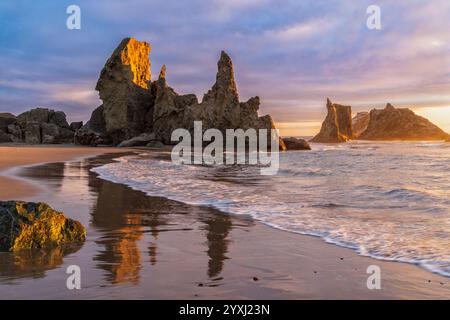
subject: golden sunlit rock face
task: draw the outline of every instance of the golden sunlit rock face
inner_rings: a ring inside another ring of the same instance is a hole
[[[368,127],[359,137],[359,139],[366,140],[445,140],[450,138],[450,136],[441,129],[423,117],[417,115],[411,110],[407,108],[396,108],[388,103],[384,109],[374,109],[370,111]]]
[[[5,251],[15,251],[23,249],[36,249],[54,247],[73,242],[84,242],[86,235],[86,230],[79,222],[66,218],[63,213],[54,210],[45,203],[32,203],[16,201],[8,201],[6,202],[0,202],[0,250]]]
[[[96,88],[103,103],[103,116],[105,120],[105,130],[106,135],[110,136],[114,142],[119,142],[136,136],[145,131],[152,116],[152,111],[153,99],[149,88],[150,74],[150,63],[149,59],[150,45],[146,42],[138,41],[132,38],[125,38],[114,51],[102,70],[99,79],[97,83]]]
[[[327,98],[327,107],[328,113],[326,118],[323,123],[320,132],[310,141],[320,143],[336,143],[345,142],[353,138],[353,134],[352,125],[351,110],[351,106],[345,106],[333,103]]]
[[[133,78],[132,82],[144,89],[148,89],[148,82],[151,78],[150,67],[150,61],[148,58],[151,50],[150,45],[146,42],[137,41],[133,38],[129,38],[124,40],[121,47],[120,45],[118,49],[116,49],[120,54],[121,63],[126,66],[130,67]]]

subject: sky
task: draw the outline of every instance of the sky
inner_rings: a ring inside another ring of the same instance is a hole
[[[388,102],[397,106],[410,107],[450,132],[450,0],[349,1],[345,0],[184,0],[57,0],[43,1],[21,0],[10,1],[0,0],[0,112],[11,112],[17,114],[34,107],[42,106],[65,111],[70,121],[88,120],[91,112],[101,103],[94,88],[102,67],[114,49],[125,36],[149,42],[152,48],[150,53],[152,80],[157,77],[162,64],[166,64],[168,84],[181,94],[194,93],[200,98],[214,83],[220,50],[225,50],[233,60],[241,101],[257,95],[261,98],[260,114],[271,114],[284,135],[311,135],[318,131],[326,112],[325,104],[327,96],[334,102],[352,106],[354,113],[382,107]],[[366,8],[373,3],[381,8],[381,30],[369,30],[366,25],[367,17]],[[81,8],[81,30],[70,30],[66,28],[67,7],[74,4]]]

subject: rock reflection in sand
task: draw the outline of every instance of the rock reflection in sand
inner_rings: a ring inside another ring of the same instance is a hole
[[[46,184],[51,190],[52,201],[60,204],[64,209],[76,215],[82,215],[83,211],[90,210],[90,218],[88,222],[85,217],[79,216],[88,226],[88,242],[80,255],[88,253],[92,255],[93,268],[103,270],[103,284],[123,284],[139,285],[141,278],[154,268],[158,267],[161,259],[164,266],[170,269],[179,269],[179,261],[172,261],[171,252],[163,252],[158,248],[161,233],[182,234],[189,233],[188,239],[206,247],[204,251],[207,261],[204,274],[212,286],[220,285],[221,275],[229,248],[228,236],[233,227],[234,218],[209,208],[192,206],[158,197],[150,197],[141,192],[133,190],[125,186],[100,179],[90,169],[95,166],[110,162],[112,156],[104,155],[93,159],[63,164],[59,163],[42,165],[25,169],[21,175]],[[63,264],[63,252],[56,258],[57,250],[52,257],[46,256],[29,260],[16,258],[14,263],[11,257],[3,261],[1,274],[5,275],[6,270],[14,270],[20,278],[20,270],[24,270],[23,275],[39,261],[49,260],[47,264],[42,263],[40,276],[44,276],[47,270]],[[171,241],[170,246],[183,248],[183,237],[176,236]],[[240,221],[241,227],[252,223]],[[21,261],[22,267],[16,267],[17,261]],[[96,236],[89,238],[93,232]]]
[[[69,246],[37,250],[24,250],[12,253],[10,252],[4,252],[0,253],[0,282],[9,283],[14,283],[14,279],[27,278],[33,278],[33,279],[45,277],[47,271],[58,267],[62,265],[64,256],[78,251],[82,246],[82,244],[73,244]]]

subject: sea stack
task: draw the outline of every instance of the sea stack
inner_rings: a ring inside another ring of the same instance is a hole
[[[423,140],[445,140],[450,138],[448,134],[425,118],[415,114],[413,111],[407,108],[396,108],[389,103],[388,103],[384,109],[371,109],[369,117],[369,121],[367,129],[357,138],[363,140],[410,140],[414,141]]]
[[[351,107],[337,104],[331,102],[330,99],[327,99],[327,110],[328,112],[326,117],[322,124],[321,130],[310,142],[323,143],[338,143],[345,142],[353,138],[352,122],[352,118]]]
[[[200,104],[195,94],[180,95],[169,85],[165,75],[171,70],[163,65],[157,80],[150,82],[150,63],[149,59],[150,47],[148,43],[138,41],[132,38],[126,38],[120,44],[106,63],[101,73],[96,87],[104,104],[94,111],[90,120],[75,134],[75,142],[79,144],[97,145],[107,143],[118,145],[125,141],[126,146],[137,141],[142,142],[152,136],[152,143],[159,141],[165,144],[173,144],[171,137],[173,130],[180,128],[193,130],[195,121],[202,121],[203,130],[214,128],[224,132],[228,129],[265,129],[270,130],[275,127],[273,120],[269,115],[259,117],[258,113],[260,102],[259,97],[254,97],[245,102],[240,102],[238,91],[234,76],[234,68],[231,58],[226,52],[222,51],[217,65],[216,81],[212,87],[203,97]],[[281,151],[286,149],[280,138]]]
[[[148,43],[138,41],[132,38],[125,38],[114,51],[101,72],[96,88],[103,103],[103,110],[106,128],[106,132],[112,139],[116,143],[133,137],[145,131],[147,125],[146,120],[149,112],[151,112],[152,102],[151,95],[149,90],[150,72],[150,63],[149,59],[150,47]]]

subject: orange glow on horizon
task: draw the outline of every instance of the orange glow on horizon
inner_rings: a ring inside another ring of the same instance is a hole
[[[414,109],[415,113],[426,118],[446,132],[450,134],[450,106],[445,106],[441,107],[427,107]]]

